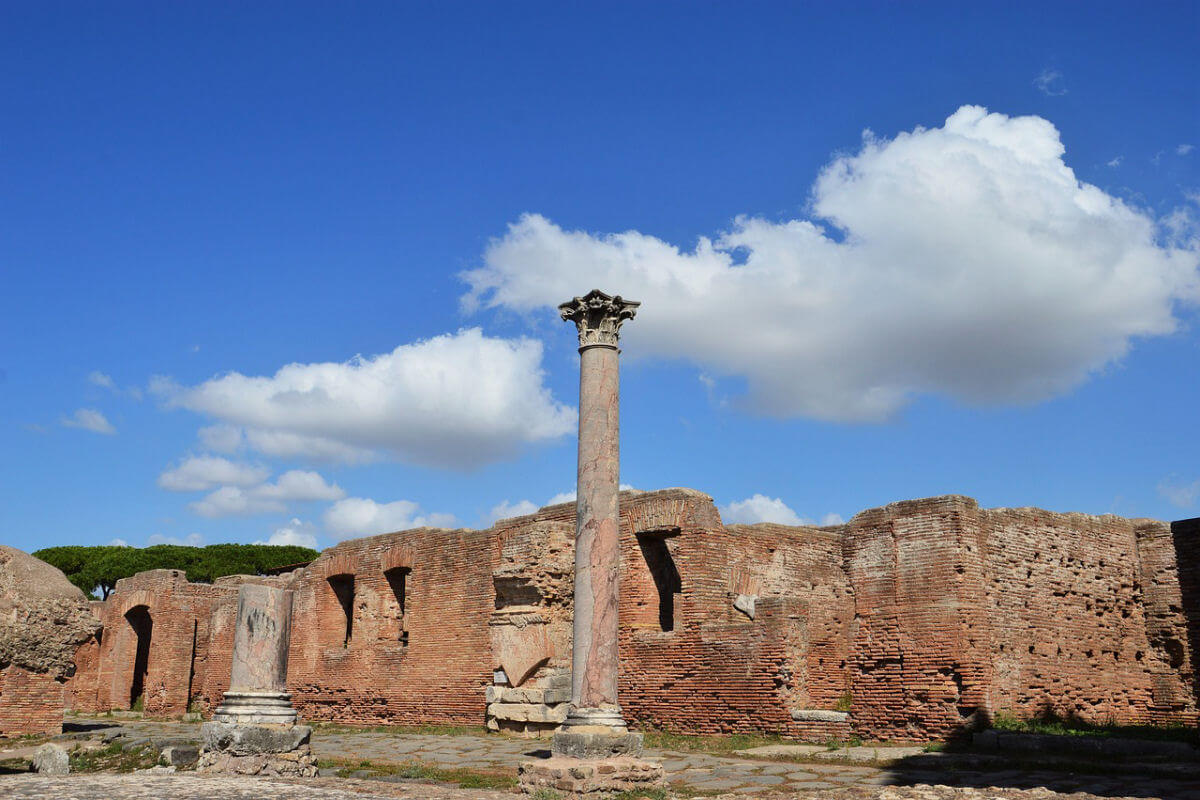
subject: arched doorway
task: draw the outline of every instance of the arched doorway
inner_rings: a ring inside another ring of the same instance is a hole
[[[145,680],[148,668],[153,622],[148,607],[144,605],[138,605],[126,612],[125,617],[136,637],[136,647],[132,678],[130,686],[129,705],[131,709],[140,707],[145,689]]]

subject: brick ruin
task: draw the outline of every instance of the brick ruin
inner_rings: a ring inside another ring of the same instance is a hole
[[[626,718],[637,725],[694,733],[768,732],[815,740],[850,736],[919,740],[951,737],[1000,713],[1029,718],[1049,711],[1094,722],[1196,724],[1200,633],[1200,519],[1173,523],[1025,509],[982,509],[969,497],[949,496],[902,502],[860,513],[843,526],[724,525],[711,498],[693,490],[671,489],[621,495],[620,699]],[[284,576],[227,578],[210,585],[188,583],[179,571],[155,570],[122,581],[96,612],[104,624],[102,635],[81,647],[67,693],[69,707],[92,712],[141,705],[148,716],[212,712],[227,687],[238,584],[261,581],[295,592],[287,687],[303,719],[365,724],[478,724],[521,735],[543,735],[565,719],[570,692],[574,504],[562,504],[480,530],[418,529],[341,542],[304,568]]]

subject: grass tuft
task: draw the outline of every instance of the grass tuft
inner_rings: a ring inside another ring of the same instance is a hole
[[[1062,717],[1051,711],[1046,711],[1041,716],[1031,719],[1022,719],[1008,713],[998,712],[992,718],[992,727],[997,730],[1010,732],[1044,734],[1064,736],[1089,736],[1116,737],[1164,741],[1179,741],[1200,745],[1200,733],[1195,729],[1181,725],[1169,726],[1123,726],[1112,722],[1098,724],[1072,717]]]

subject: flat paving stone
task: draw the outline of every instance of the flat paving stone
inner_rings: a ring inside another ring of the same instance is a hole
[[[691,784],[694,788],[709,790],[725,790],[734,788],[742,785],[741,781],[729,779],[708,779],[710,780],[698,781]]]
[[[778,785],[782,784],[786,781],[782,776],[774,775],[746,775],[743,780],[744,783],[760,785]]]

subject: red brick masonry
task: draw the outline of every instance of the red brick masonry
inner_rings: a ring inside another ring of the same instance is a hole
[[[1200,636],[1200,520],[1172,523],[1025,509],[981,509],[969,497],[949,496],[904,502],[866,511],[840,526],[723,525],[711,499],[696,491],[674,489],[621,496],[622,577],[620,698],[628,720],[681,732],[770,732],[817,739],[838,735],[915,739],[947,738],[998,713],[1029,717],[1049,711],[1093,721],[1197,723],[1196,648]],[[102,643],[84,645],[67,692],[68,704],[87,711],[129,707],[140,669],[145,711],[153,716],[212,710],[229,680],[229,653],[239,580],[267,581],[296,590],[288,683],[302,717],[373,724],[484,723],[493,672],[503,666],[512,684],[528,674],[494,728],[529,731],[553,725],[562,709],[551,701],[557,676],[569,667],[573,504],[565,503],[479,531],[419,529],[342,542],[303,570],[276,578],[225,579],[214,585],[188,584],[178,572],[154,571],[122,581],[104,606]],[[137,643],[152,623],[140,667]]]

